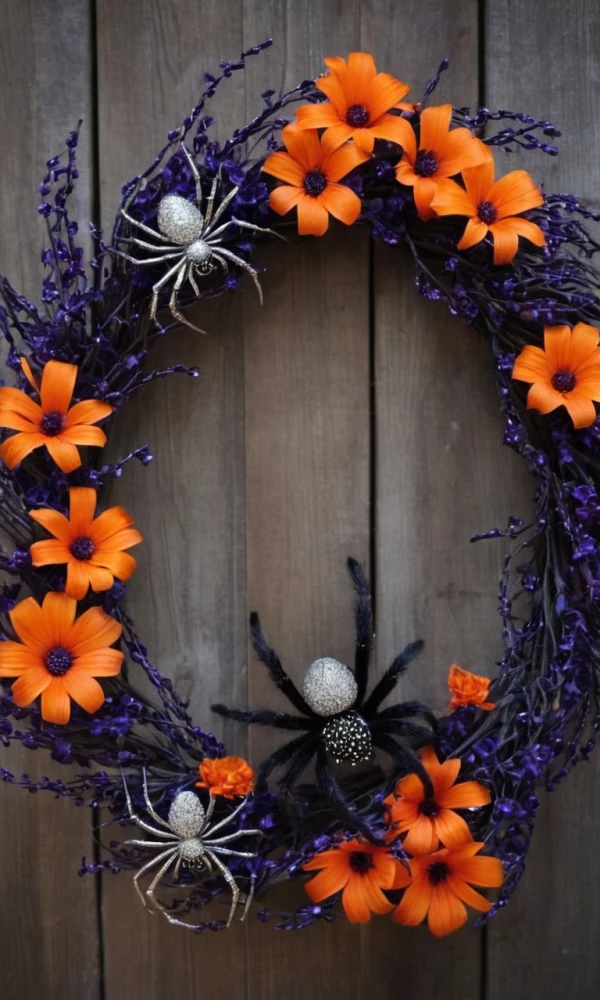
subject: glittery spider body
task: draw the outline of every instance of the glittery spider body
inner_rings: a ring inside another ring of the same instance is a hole
[[[140,828],[161,839],[155,840],[129,840],[127,844],[141,848],[159,850],[158,854],[139,869],[133,879],[135,888],[144,906],[162,912],[170,923],[194,930],[194,925],[174,917],[156,897],[155,892],[161,880],[174,864],[174,878],[178,880],[182,866],[194,872],[219,872],[231,889],[232,899],[227,925],[230,926],[239,899],[240,891],[231,873],[221,858],[225,856],[252,858],[257,855],[252,852],[243,852],[228,848],[229,843],[242,837],[261,834],[260,830],[242,829],[216,838],[214,834],[228,826],[244,807],[247,797],[229,814],[211,827],[210,823],[216,800],[212,795],[206,812],[198,795],[191,791],[178,792],[169,809],[168,821],[164,821],[155,811],[149,798],[145,770],[143,776],[144,800],[147,813],[158,826],[153,826],[135,813],[127,784],[123,776],[123,783],[129,816]],[[158,865],[161,865],[145,893],[140,889],[139,880]],[[251,900],[251,892],[245,901],[243,919]]]
[[[291,715],[267,710],[233,709],[220,704],[211,706],[220,715],[242,722],[304,732],[275,751],[263,761],[257,774],[256,789],[261,790],[276,767],[285,767],[278,784],[283,793],[291,795],[298,777],[314,757],[317,785],[338,817],[349,827],[372,839],[371,830],[350,807],[329,765],[330,756],[338,763],[356,764],[373,758],[376,747],[393,760],[395,776],[417,771],[428,788],[431,783],[416,751],[436,740],[437,722],[423,703],[414,700],[379,710],[381,703],[394,688],[400,676],[423,645],[421,640],[408,645],[396,658],[370,694],[366,696],[370,655],[373,645],[371,599],[367,582],[357,561],[349,558],[348,565],[357,595],[356,612],[356,652],[354,673],[342,662],[330,657],[318,659],[308,668],[301,693],[284,671],[276,654],[265,640],[256,613],[250,616],[251,635],[255,653],[268,669],[271,678],[301,715]],[[428,728],[412,720],[420,715],[430,724]]]
[[[138,266],[150,266],[165,262],[170,264],[161,278],[153,285],[150,313],[151,318],[158,326],[157,313],[160,292],[169,282],[173,281],[169,305],[170,312],[179,322],[203,333],[178,310],[177,298],[184,281],[188,281],[196,296],[201,297],[196,276],[207,276],[218,266],[227,274],[230,262],[245,271],[254,280],[262,304],[262,291],[256,270],[240,257],[222,245],[229,228],[234,226],[255,232],[276,235],[272,231],[233,217],[222,223],[223,215],[240,189],[235,186],[216,207],[215,202],[219,178],[215,175],[204,214],[201,207],[203,198],[200,177],[195,162],[183,143],[182,149],[186,157],[196,185],[196,200],[191,201],[177,194],[166,194],[159,203],[157,219],[158,232],[128,214],[122,207],[120,214],[132,227],[160,242],[157,246],[135,236],[119,235],[118,240],[152,252],[156,256],[137,258],[114,247],[109,248],[112,253]]]

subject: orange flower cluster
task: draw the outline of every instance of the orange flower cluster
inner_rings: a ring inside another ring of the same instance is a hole
[[[42,508],[30,512],[30,516],[54,537],[31,544],[30,551],[33,566],[66,565],[65,592],[48,592],[41,605],[29,596],[9,613],[16,639],[0,643],[0,677],[17,678],[12,687],[14,703],[25,708],[41,695],[41,715],[44,720],[59,726],[69,723],[72,699],[90,714],[99,710],[106,697],[96,678],[118,675],[125,655],[113,646],[121,636],[122,626],[98,607],[91,607],[77,618],[77,602],[86,598],[90,587],[96,592],[110,589],[116,579],[126,581],[137,567],[134,559],[124,551],[143,540],[133,526],[133,519],[120,507],[109,508],[96,517],[97,495],[93,488],[69,487],[69,517],[54,509]],[[28,392],[8,387],[0,387],[0,426],[17,432],[0,444],[0,458],[12,469],[37,448],[44,447],[63,474],[82,466],[78,446],[104,446],[107,436],[95,424],[112,413],[111,405],[95,399],[82,400],[71,406],[78,372],[77,366],[53,360],[44,366],[39,387],[26,358],[20,359],[24,374],[39,403]]]
[[[466,904],[482,912],[488,912],[492,904],[472,887],[499,887],[504,875],[499,859],[477,856],[485,844],[474,841],[466,821],[455,810],[486,806],[492,801],[488,789],[473,780],[456,784],[462,762],[456,759],[440,763],[432,748],[425,748],[420,756],[431,781],[431,793],[427,791],[418,774],[410,774],[399,781],[393,794],[384,801],[389,811],[388,840],[393,841],[403,835],[402,849],[412,858],[407,862],[399,861],[387,847],[375,846],[353,838],[317,855],[303,866],[306,871],[320,871],[305,887],[310,898],[317,904],[341,891],[343,907],[351,923],[362,923],[370,920],[372,913],[383,914],[393,912],[393,920],[407,926],[417,925],[427,918],[430,931],[437,937],[444,936],[461,927],[467,920]],[[399,904],[394,905],[384,893],[399,889],[405,890]]]
[[[464,705],[474,705],[484,710],[489,711],[495,707],[494,703],[487,701],[492,680],[486,677],[480,676],[463,669],[455,663],[449,668],[448,683],[451,694],[451,700],[448,708],[452,710]]]
[[[247,762],[242,758],[235,756],[227,756],[222,758],[204,759],[199,765],[199,772],[202,780],[196,783],[196,787],[208,789],[211,795],[232,799],[237,796],[243,797],[247,795],[253,790],[254,780],[254,772]]]
[[[286,152],[275,152],[266,159],[262,170],[285,183],[271,191],[270,207],[281,216],[297,207],[299,235],[324,235],[331,215],[348,225],[354,224],[361,211],[360,199],[348,185],[340,183],[352,170],[372,156],[376,138],[391,141],[403,149],[396,171],[397,182],[412,188],[418,215],[424,221],[443,215],[463,216],[469,219],[458,247],[465,250],[492,236],[495,265],[506,265],[516,256],[520,236],[541,247],[546,243],[541,227],[521,217],[522,213],[543,204],[543,195],[527,173],[518,169],[495,181],[492,151],[465,127],[452,128],[452,108],[450,104],[424,109],[402,101],[410,87],[389,74],[377,71],[372,54],[354,51],[346,60],[337,56],[324,60],[329,72],[314,84],[328,100],[296,109],[296,122],[283,129],[282,136]],[[391,111],[412,113],[412,121]]]

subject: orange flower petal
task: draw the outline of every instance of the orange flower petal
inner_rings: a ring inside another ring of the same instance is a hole
[[[103,648],[85,653],[75,659],[69,674],[81,673],[96,677],[103,677],[119,675],[125,655],[121,651],[110,648]]]
[[[489,230],[487,225],[478,219],[472,217],[468,222],[463,235],[457,245],[460,250],[468,249],[482,241],[487,235]]]
[[[336,109],[331,103],[325,102],[318,104],[306,105],[296,109],[296,121],[299,127],[303,129],[308,128],[317,129],[324,128],[328,128],[339,124],[343,121]]]
[[[85,653],[94,651],[103,647],[110,646],[121,636],[122,626],[98,607],[94,607],[86,611],[74,624],[70,636],[70,650],[73,656],[80,657]]]
[[[93,524],[92,535],[95,544],[98,545],[106,543],[124,529],[128,529],[134,524],[134,520],[128,512],[120,506],[114,506],[106,510],[95,519]],[[127,548],[127,544],[136,544],[133,541],[122,546]],[[115,548],[120,547],[115,544]],[[135,532],[136,537],[139,534]]]
[[[544,198],[540,189],[527,172],[522,170],[515,170],[507,174],[495,182],[490,191],[489,199],[496,207],[499,219],[517,215],[544,204]]]
[[[595,422],[597,414],[593,403],[587,395],[576,389],[564,396],[564,403],[575,428],[580,429],[590,426]]]
[[[502,224],[506,229],[510,229],[520,236],[537,246],[542,247],[546,245],[546,240],[544,234],[539,226],[528,220],[518,217],[513,218],[506,218],[502,220]]]
[[[304,887],[310,899],[316,903],[323,901],[341,890],[346,886],[350,877],[350,873],[347,866],[338,864],[326,868],[306,883]]]
[[[598,346],[599,330],[592,326],[581,322],[575,325],[571,331],[571,361],[574,374],[580,374],[587,369],[588,364],[592,364],[594,369],[600,372],[600,353]]]
[[[350,923],[357,924],[369,922],[371,918],[371,913],[365,888],[366,877],[362,876],[355,876],[349,880],[342,894],[342,903],[347,917]]]
[[[556,325],[558,326],[546,327],[544,331],[544,349],[546,354],[549,372],[552,375],[558,371],[565,369],[570,370],[571,358],[571,328],[566,325]]]
[[[494,250],[493,261],[496,266],[506,265],[512,261],[518,252],[518,234],[505,222],[500,221],[494,223],[489,227],[493,237]]]
[[[372,871],[361,877],[361,887],[363,896],[370,911],[376,914],[381,915],[391,912],[394,906],[387,898],[382,891],[382,889],[374,877]]]
[[[353,52],[348,55],[347,68],[342,69],[340,65],[335,71],[340,77],[349,105],[357,103],[364,103],[364,96],[368,93],[377,73],[375,62],[372,54],[364,52]]]
[[[329,216],[326,210],[315,197],[305,195],[299,202],[297,207],[298,213],[298,231],[300,235],[308,235],[321,236],[327,231],[329,223]]]
[[[445,808],[441,808],[433,821],[436,833],[443,844],[450,849],[459,847],[465,843],[474,840],[465,820],[455,812],[450,809]]]
[[[461,860],[452,857],[450,863],[452,873],[464,881],[481,887],[494,888],[499,887],[503,880],[503,868],[502,863],[498,858],[490,857],[468,857]]]
[[[359,150],[355,144],[351,143],[327,155],[323,160],[322,169],[329,182],[338,182],[359,165],[369,159],[369,155]]]
[[[110,570],[102,566],[94,565],[87,563],[87,571],[90,585],[94,592],[100,592],[108,590],[112,587],[114,580],[114,575]],[[126,579],[122,577],[120,579]]]
[[[5,410],[0,410],[0,426],[4,428],[24,432],[29,434],[34,433],[39,433],[39,425],[33,422],[13,411]]]
[[[59,725],[66,725],[70,718],[71,709],[69,696],[66,688],[64,676],[63,677],[51,678],[51,682],[42,695],[41,713],[44,720]]]
[[[16,677],[31,669],[33,667],[43,667],[43,662],[40,654],[29,647],[17,642],[10,640],[0,642],[0,676],[5,677]]]
[[[128,528],[124,528],[105,538],[97,541],[98,553],[115,552],[135,545],[141,543],[142,537],[136,529]]]
[[[416,803],[422,802],[425,796],[424,788],[421,780],[416,773],[412,773],[401,779],[397,782],[396,789],[396,794],[401,795],[403,799]]]
[[[270,207],[276,212],[281,215],[285,215],[294,208],[302,197],[304,197],[304,192],[301,188],[283,185],[276,188],[270,193],[269,200]]]
[[[393,920],[405,926],[418,926],[425,919],[430,906],[432,894],[432,886],[427,877],[415,880],[406,890],[399,904],[394,911]]]
[[[34,566],[58,565],[69,561],[71,557],[70,552],[63,542],[57,539],[41,541],[30,545],[30,555]]]
[[[90,584],[90,578],[87,564],[71,558],[68,564],[67,569],[67,577],[65,589],[67,595],[81,601],[87,595]]]
[[[339,848],[335,848],[329,850],[320,852],[303,865],[303,870],[318,870],[332,865],[339,864],[348,869],[348,863],[347,853]]]
[[[72,426],[66,426],[57,437],[48,439],[51,442],[59,441],[69,445],[73,445],[103,447],[106,443],[106,436],[104,431],[99,427],[82,424],[75,424]],[[48,443],[49,451],[50,447]]]
[[[72,407],[67,413],[65,419],[65,427],[70,428],[82,424],[93,424],[113,413],[114,409],[110,404],[96,399],[92,399],[79,402]]]
[[[528,391],[527,400],[527,408],[539,410],[543,415],[551,412],[560,406],[565,405],[566,401],[564,396],[552,388],[549,384],[539,382],[532,385]]]
[[[450,177],[466,169],[477,165],[483,161],[487,154],[482,149],[482,144],[476,140],[468,129],[460,127],[448,133],[444,142],[443,150],[439,156],[438,176]]]
[[[44,436],[43,442],[46,446],[49,453],[56,465],[65,473],[72,472],[82,464],[78,451],[74,444],[69,443],[62,440],[58,437],[48,437]]]
[[[341,122],[328,128],[324,134],[321,141],[324,155],[328,155],[338,149],[352,137],[355,131],[352,127],[345,122]]]
[[[266,160],[261,170],[291,185],[295,188],[302,188],[307,170],[302,166],[287,152],[279,151],[271,154]]]
[[[476,214],[477,204],[474,204],[467,191],[454,181],[441,177],[436,186],[436,190],[432,206],[438,215],[460,215],[472,216]]]
[[[451,120],[452,110],[452,104],[446,104],[427,108],[420,114],[420,142],[418,147],[422,150],[431,151],[437,154],[443,149],[447,138]]]
[[[95,679],[84,672],[71,669],[64,677],[64,682],[67,693],[74,701],[90,714],[96,713],[105,701],[105,695],[101,686]]]
[[[33,400],[23,392],[13,387],[2,387],[0,390],[0,414],[4,414],[7,411],[12,411],[37,425],[40,423],[43,415],[42,410],[38,403]]]
[[[67,546],[72,542],[73,536],[69,522],[65,516],[59,512],[48,508],[40,508],[29,511],[29,516]]]
[[[454,875],[449,875],[447,881],[448,886],[453,893],[460,899],[469,906],[481,912],[488,912],[492,904],[482,895],[468,885],[461,879]]]
[[[434,787],[436,799],[454,784],[460,771],[460,759],[454,758],[442,763],[438,760],[437,755],[432,747],[424,747],[420,752],[421,759],[432,780]]]
[[[554,372],[549,370],[548,357],[546,353],[538,347],[531,345],[526,345],[515,361],[512,373],[512,378],[522,381],[531,383],[541,381],[545,382],[550,380]]]
[[[19,707],[27,707],[41,694],[46,690],[52,681],[52,677],[48,671],[41,665],[31,667],[16,680],[12,686],[12,693],[15,704]]]
[[[27,646],[41,654],[47,650],[52,641],[52,637],[45,617],[40,606],[34,598],[27,597],[16,605],[9,613],[10,620],[13,628],[19,639]]]
[[[341,119],[345,120],[346,114],[350,103],[347,98],[340,79],[337,72],[333,71],[334,67],[333,60],[325,60],[332,70],[328,75],[315,81],[316,88],[326,95],[331,104]]]
[[[462,177],[466,187],[467,193],[472,203],[476,208],[482,202],[490,200],[490,194],[494,181],[494,177],[495,169],[493,156],[489,147],[484,147],[485,155],[483,162],[473,167],[465,168],[462,172]]]
[[[39,395],[40,390],[37,382],[33,374],[29,361],[25,356],[21,356],[20,361],[22,370],[26,378],[30,385],[35,391]]]
[[[42,375],[40,393],[42,409],[45,413],[56,412],[65,415],[71,402],[78,370],[77,366],[58,361],[50,360],[44,367]]]
[[[317,130],[301,130],[297,124],[291,123],[282,130],[282,138],[287,149],[292,158],[303,168],[303,174],[319,168],[323,158],[323,153]]]
[[[375,77],[370,86],[366,104],[370,114],[371,122],[373,122],[398,104],[406,94],[410,91],[410,87],[390,74],[381,71]]]
[[[369,155],[373,152],[375,137],[372,129],[366,128],[353,129],[352,138],[353,136],[353,145],[363,153]]]
[[[491,803],[491,795],[490,790],[481,784],[475,781],[466,781],[453,786],[447,790],[437,798],[439,805],[445,808],[453,809],[480,807]]]
[[[69,490],[69,500],[70,510],[69,519],[71,527],[72,538],[76,538],[82,536],[87,536],[96,511],[97,497],[96,490],[88,487],[71,487]]]
[[[428,914],[428,925],[432,934],[437,937],[444,937],[463,926],[466,922],[468,917],[466,909],[463,903],[452,891],[445,882],[437,886],[433,886]]]
[[[435,213],[431,206],[436,190],[436,182],[431,178],[417,177],[414,187],[414,195],[415,203],[419,217],[424,221],[427,221],[435,216]]]
[[[131,555],[121,552],[103,552],[92,557],[90,569],[96,571],[100,568],[103,568],[110,573],[111,581],[108,585],[95,586],[93,574],[90,577],[93,590],[102,590],[107,589],[112,585],[112,575],[123,581],[128,580],[135,571],[137,566],[136,561]]]
[[[347,225],[352,225],[358,217],[361,211],[361,202],[357,195],[346,186],[338,183],[329,183],[318,199],[320,203],[331,215]]]
[[[52,643],[63,646],[67,649],[71,650],[71,633],[76,613],[76,601],[64,593],[52,592],[45,596],[42,605],[42,611]]]
[[[9,469],[13,469],[29,454],[37,448],[45,444],[48,439],[40,433],[19,433],[5,440],[0,447],[0,458],[6,464]]]
[[[407,138],[407,132],[414,134],[410,125],[406,120],[400,117],[387,114],[372,126],[369,130],[374,137],[383,139],[394,142],[404,148],[404,145]]]
[[[404,850],[409,854],[418,856],[431,854],[439,847],[439,841],[432,819],[422,814],[421,814],[407,833],[403,843]]]

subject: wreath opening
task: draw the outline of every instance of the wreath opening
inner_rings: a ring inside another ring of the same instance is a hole
[[[206,106],[218,88],[269,42],[220,67],[193,110],[146,170],[127,183],[110,239],[94,229],[95,257],[86,265],[68,205],[77,175],[77,130],[68,137],[66,155],[48,161],[39,209],[49,235],[39,307],[0,278],[0,325],[16,385],[0,387],[0,524],[14,547],[0,550],[0,566],[9,577],[0,593],[0,737],[5,747],[16,741],[81,769],[77,778],[33,780],[2,771],[4,781],[100,807],[103,827],[118,822],[126,839],[105,844],[105,859],[83,864],[80,872],[130,871],[141,902],[177,927],[222,930],[253,905],[260,920],[290,930],[333,919],[340,908],[352,923],[388,915],[405,927],[427,922],[434,936],[444,936],[466,923],[468,906],[489,919],[508,902],[523,872],[538,807],[538,787],[552,789],[593,749],[600,724],[598,681],[600,577],[598,503],[600,368],[597,243],[585,223],[600,218],[570,194],[546,194],[525,169],[497,174],[492,150],[556,152],[557,128],[519,112],[459,109],[429,103],[447,63],[443,63],[418,104],[405,101],[410,87],[377,67],[368,52],[328,58],[324,74],[285,93],[264,92],[262,110],[221,145],[212,140]],[[186,702],[152,662],[124,606],[125,584],[137,568],[131,549],[143,542],[129,511],[104,503],[102,494],[132,459],[152,461],[145,444],[114,463],[102,464],[106,426],[139,389],[166,375],[199,373],[181,364],[147,371],[148,352],[155,339],[191,322],[185,307],[248,283],[262,299],[258,245],[270,238],[322,237],[332,217],[346,225],[367,224],[374,239],[407,248],[414,261],[417,290],[471,324],[489,344],[504,417],[504,442],[522,456],[536,483],[533,514],[472,538],[510,541],[499,591],[503,654],[493,679],[449,666],[449,713],[440,718],[419,700],[393,704],[386,700],[423,644],[414,636],[373,686],[367,678],[374,637],[369,586],[358,562],[348,559],[355,601],[356,657],[350,666],[326,652],[307,668],[301,689],[295,686],[252,612],[249,630],[256,658],[290,703],[290,712],[216,704],[212,710],[234,721],[285,730],[281,745],[262,762],[237,758],[190,716]],[[291,913],[269,908],[269,889],[290,878],[298,882],[298,905]]]

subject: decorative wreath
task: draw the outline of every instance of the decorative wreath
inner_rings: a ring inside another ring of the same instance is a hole
[[[2,530],[15,546],[0,552],[1,567],[9,576],[0,593],[0,737],[6,747],[15,741],[82,770],[76,778],[33,780],[2,771],[3,781],[103,808],[103,827],[117,822],[128,840],[109,842],[103,862],[82,864],[81,873],[129,870],[142,903],[183,928],[221,930],[255,898],[258,918],[289,930],[332,919],[340,907],[354,924],[384,913],[403,926],[427,921],[433,935],[444,936],[467,922],[467,905],[489,918],[508,902],[522,874],[533,831],[541,783],[551,790],[593,748],[600,725],[600,502],[598,494],[600,371],[600,273],[591,261],[600,248],[583,223],[599,218],[570,194],[546,195],[524,169],[495,178],[493,149],[555,152],[555,126],[521,113],[429,105],[445,61],[417,104],[405,101],[410,87],[377,68],[367,52],[326,59],[327,73],[282,94],[266,91],[261,112],[221,145],[211,140],[205,103],[267,41],[225,64],[149,168],[126,184],[110,241],[93,229],[96,254],[87,271],[68,204],[76,178],[77,130],[66,139],[66,156],[50,159],[40,190],[48,236],[39,308],[0,278],[0,325],[17,386],[0,388],[0,505]],[[504,442],[522,456],[536,483],[533,516],[477,537],[512,539],[498,593],[504,652],[493,680],[451,665],[449,714],[439,719],[420,701],[384,704],[422,643],[408,644],[374,686],[368,683],[373,631],[369,586],[357,561],[348,560],[356,612],[356,656],[353,668],[326,656],[308,667],[301,690],[295,686],[252,613],[249,628],[256,657],[291,704],[289,713],[214,705],[214,712],[243,724],[276,727],[290,737],[253,769],[191,720],[185,701],[152,663],[124,608],[125,584],[137,567],[129,549],[143,541],[127,510],[102,505],[102,492],[133,458],[149,463],[149,448],[138,447],[115,464],[101,464],[106,424],[140,388],[169,373],[199,374],[181,365],[148,372],[148,351],[155,338],[190,322],[184,308],[195,300],[230,292],[249,277],[262,295],[254,245],[296,223],[300,236],[324,236],[332,216],[348,226],[362,221],[378,241],[407,246],[415,262],[417,288],[477,329],[489,343],[504,414]],[[291,912],[269,909],[269,887],[287,878],[298,882],[298,906]],[[499,890],[489,899],[478,888]]]

